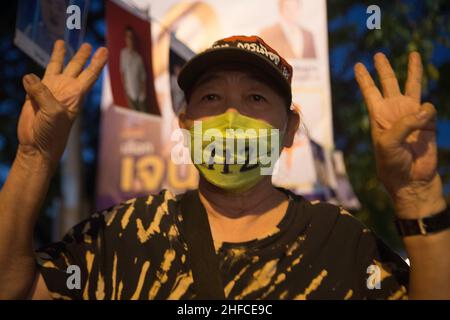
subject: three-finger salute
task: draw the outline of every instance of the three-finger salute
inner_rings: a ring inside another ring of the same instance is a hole
[[[95,52],[89,65],[84,68],[93,48],[88,44],[83,44],[64,69],[65,46],[63,40],[57,40],[55,44],[50,60],[42,80],[32,73],[23,77],[24,87],[27,93],[27,98],[23,106],[18,125],[19,151],[36,153],[42,156],[53,164],[58,162],[64,150],[73,122],[80,111],[82,98],[95,82],[107,60],[108,51],[105,47],[100,48]]]

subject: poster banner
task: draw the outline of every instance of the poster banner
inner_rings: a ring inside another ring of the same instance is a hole
[[[118,109],[126,105],[126,99],[118,98],[115,92],[121,86],[119,58],[109,65],[111,75],[104,84],[103,97],[102,142],[99,172],[99,199],[110,199],[102,202],[103,207],[111,199],[111,204],[125,200],[133,194],[147,194],[165,187],[177,192],[196,187],[198,175],[192,164],[178,165],[171,160],[171,153],[175,145],[180,144],[182,137],[176,134],[178,127],[177,113],[183,108],[184,101],[176,84],[176,76],[180,66],[194,54],[205,50],[216,40],[233,35],[258,35],[287,59],[294,69],[292,88],[294,107],[300,112],[302,124],[296,135],[293,146],[283,151],[275,168],[273,183],[309,197],[340,202],[344,195],[337,196],[337,184],[348,182],[344,168],[337,176],[334,170],[336,166],[334,153],[327,39],[326,0],[311,1],[297,0],[231,0],[227,1],[211,0],[196,1],[176,0],[154,1],[147,0],[133,1],[109,0],[108,9],[113,5],[128,12],[120,15],[120,21],[107,14],[108,38],[124,37],[123,28],[135,19],[146,17],[150,24],[150,53],[141,52],[142,59],[146,59],[152,73],[146,79],[152,79],[156,96],[151,117],[138,110],[130,110],[129,117],[141,119],[132,123],[134,127],[145,126],[139,139],[149,142],[152,146],[146,154],[133,155],[135,164],[143,158],[150,156],[159,157],[159,165],[148,160],[139,165],[128,166],[124,162],[120,144],[128,143],[121,137],[113,142],[108,135],[120,135],[118,124],[112,125],[108,118],[112,113],[116,117],[126,117],[126,113],[118,113]],[[128,178],[128,174],[133,176],[133,193],[123,189],[123,179]],[[124,44],[110,47],[113,56],[119,56]],[[151,184],[144,181],[150,177],[156,179]],[[111,157],[118,160],[114,165],[110,164]],[[160,163],[164,170],[158,172]],[[122,27],[108,27],[118,24]],[[342,161],[337,164],[342,168]],[[350,200],[346,202],[356,204]]]
[[[156,193],[165,187],[176,193],[195,188],[198,183],[198,176],[195,168],[190,164],[189,156],[185,160],[185,164],[176,164],[171,161],[172,145],[182,140],[181,135],[168,145],[168,138],[172,133],[163,127],[163,118],[154,93],[154,81],[152,69],[152,58],[150,30],[150,19],[143,12],[118,1],[108,1],[107,6],[107,43],[110,54],[110,59],[105,72],[102,97],[101,137],[98,166],[96,207],[101,210],[126,199]],[[170,80],[168,84],[170,103],[173,113],[177,112],[185,105],[184,96],[175,79],[181,67],[195,53],[173,36],[168,54],[170,58]],[[135,64],[141,65],[128,75],[132,83],[137,83],[143,78],[141,73],[145,67],[145,78],[147,89],[145,96],[146,110],[130,106],[127,94],[125,75]],[[131,57],[135,56],[138,62],[123,57],[124,48],[129,51],[130,47],[136,48]],[[129,46],[130,38],[130,27],[140,31],[133,34],[133,45],[139,43],[139,47]],[[120,16],[120,23],[115,22]]]
[[[128,7],[124,5],[119,1],[106,1],[106,21],[107,29],[106,40],[109,51],[109,59],[108,64],[111,81],[113,100],[114,105],[146,113],[158,115],[160,114],[155,94],[152,67],[151,52],[152,46],[149,20],[147,16],[138,11],[129,11]]]
[[[54,42],[59,39],[63,39],[66,44],[66,60],[70,59],[81,44],[84,38],[89,4],[89,0],[20,0],[18,6],[14,44],[27,54],[31,58],[45,69],[49,61]]]

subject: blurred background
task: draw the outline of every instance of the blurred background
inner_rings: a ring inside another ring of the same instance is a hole
[[[439,171],[444,182],[446,198],[450,199],[450,2],[442,0],[363,1],[338,0],[327,2],[328,38],[334,143],[337,149],[342,150],[350,182],[362,207],[352,213],[373,229],[390,245],[400,253],[403,247],[392,223],[393,213],[392,205],[386,193],[377,181],[369,131],[368,117],[353,75],[353,64],[360,60],[373,72],[372,56],[379,50],[387,54],[402,86],[406,76],[408,51],[416,50],[421,53],[424,65],[423,100],[432,102],[438,110],[438,125]],[[15,156],[18,144],[16,126],[25,95],[22,85],[22,76],[28,73],[43,75],[44,69],[37,64],[13,44],[18,1],[7,1],[2,4],[0,26],[0,187],[4,183]],[[80,198],[83,203],[84,216],[96,211],[96,181],[98,162],[101,113],[102,77],[86,96],[80,122],[81,188]],[[36,228],[35,236],[36,246],[52,241],[65,230],[57,231],[65,189],[61,166],[54,176]],[[89,5],[85,40],[96,48],[105,44],[105,3],[101,0],[91,0]],[[382,28],[378,30],[366,29],[367,7],[376,3],[382,10]]]

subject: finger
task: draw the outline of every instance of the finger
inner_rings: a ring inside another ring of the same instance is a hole
[[[389,138],[390,141],[395,144],[399,144],[403,143],[410,134],[414,131],[419,129],[428,130],[434,130],[434,120],[436,116],[436,110],[431,103],[424,103],[418,113],[409,115],[403,118],[392,126],[386,133],[386,138]]]
[[[91,53],[92,47],[87,43],[83,43],[82,45],[77,52],[70,61],[66,67],[63,72],[63,74],[73,77],[77,77],[79,75],[88,59]]]
[[[47,66],[44,76],[44,78],[49,75],[53,75],[60,74],[63,66],[65,54],[65,45],[63,40],[57,40],[54,45],[54,46],[50,59],[49,63]]]
[[[406,82],[405,87],[405,94],[411,97],[420,103],[421,93],[421,84],[423,68],[422,66],[420,54],[417,52],[413,52],[409,54],[408,69],[408,73]]]
[[[396,96],[401,95],[400,89],[398,83],[396,76],[386,56],[382,53],[377,53],[374,57],[375,65],[381,84],[384,97],[392,97]]]
[[[373,107],[377,102],[382,100],[383,98],[379,90],[376,86],[371,76],[364,65],[361,63],[357,63],[354,68],[355,77],[357,82],[359,86],[370,113]]]
[[[24,87],[32,102],[36,102],[38,105],[40,110],[48,114],[52,111],[58,110],[60,106],[59,103],[50,91],[35,74],[29,74],[23,77],[23,83]]]
[[[84,91],[88,90],[94,83],[98,77],[102,69],[106,63],[108,55],[108,50],[104,47],[100,47],[102,48],[97,49],[88,67],[79,75],[78,79],[80,80],[82,87]]]

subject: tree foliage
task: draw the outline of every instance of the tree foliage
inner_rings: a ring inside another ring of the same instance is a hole
[[[362,1],[337,0],[328,2],[329,40],[334,134],[337,147],[343,151],[351,182],[363,206],[362,210],[355,214],[367,224],[375,229],[380,236],[397,249],[401,249],[401,242],[397,235],[392,222],[394,211],[390,200],[376,178],[374,157],[371,145],[368,115],[353,76],[353,66],[358,61],[362,61],[375,76],[372,58],[377,51],[384,52],[388,57],[397,75],[402,89],[406,78],[408,53],[415,50],[421,53],[424,67],[423,88],[423,101],[430,101],[437,107],[439,120],[443,126],[450,117],[449,79],[450,63],[450,35],[449,5],[445,0],[425,1]],[[449,186],[450,162],[450,149],[439,147],[439,169],[445,185]],[[381,10],[381,29],[369,30],[366,26],[366,19],[371,15],[365,12],[370,4],[377,4]],[[445,142],[450,139],[439,134],[439,141]]]

